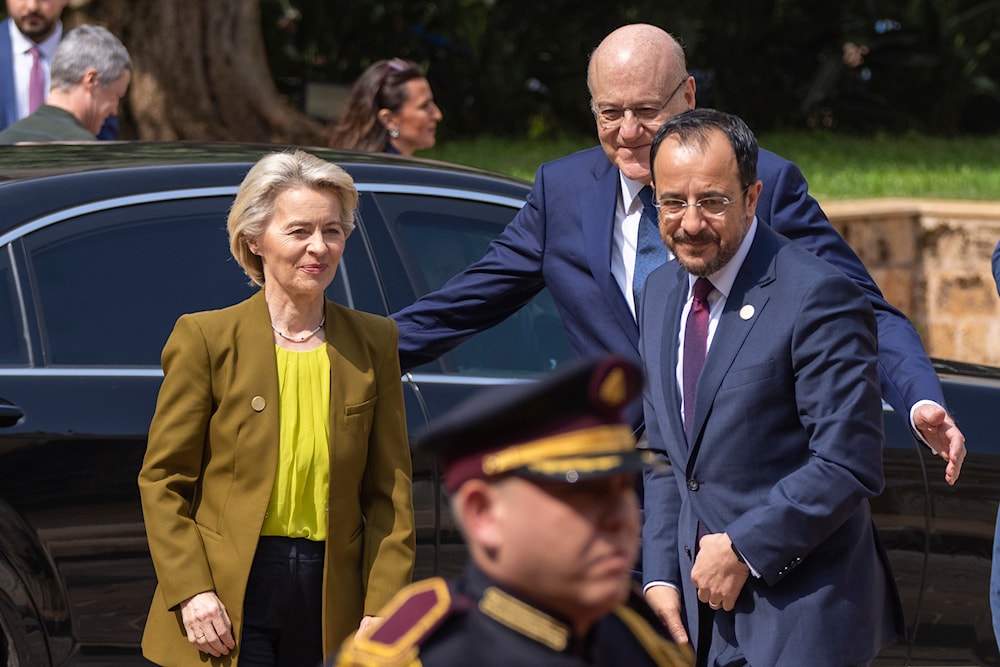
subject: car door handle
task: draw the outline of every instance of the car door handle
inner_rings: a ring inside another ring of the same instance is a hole
[[[0,427],[7,427],[14,426],[24,415],[23,410],[16,405],[0,399]]]

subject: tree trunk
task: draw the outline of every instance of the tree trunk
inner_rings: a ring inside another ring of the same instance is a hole
[[[276,88],[269,69],[262,34],[258,0],[76,0],[64,14],[66,29],[85,22],[103,25],[120,38],[132,56],[134,71],[126,102],[121,111],[122,138],[150,140],[200,140],[253,141],[314,145],[322,143],[322,125],[286,103]]]

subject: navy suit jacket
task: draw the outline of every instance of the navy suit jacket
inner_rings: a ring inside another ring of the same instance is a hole
[[[12,55],[12,48],[9,31],[10,18],[0,22],[0,130],[4,129],[18,120],[17,115],[17,108]]]
[[[1000,293],[1000,243],[999,241],[994,250],[991,259],[991,263],[995,282],[999,295]]]
[[[540,166],[525,205],[488,249],[484,257],[443,285],[392,316],[399,326],[400,359],[404,372],[441,356],[472,335],[506,319],[547,286],[559,310],[573,351],[583,357],[615,352],[638,362],[638,326],[611,272],[614,217],[620,189],[619,170],[612,165],[599,145]],[[781,233],[837,267],[861,286],[875,310],[878,318],[880,349],[879,367],[884,399],[905,416],[914,402],[925,398],[944,404],[942,389],[914,327],[900,312],[888,304],[860,260],[831,225],[815,200],[808,195],[806,182],[795,164],[761,149],[757,173],[763,185],[757,209],[758,216]]]
[[[882,462],[883,437],[874,316],[861,290],[841,273],[760,224],[756,236],[725,305],[699,382],[690,442],[683,428],[676,374],[680,317],[688,292],[687,274],[674,263],[653,271],[643,291],[640,351],[647,377],[644,404],[649,447],[668,458],[670,466],[646,474],[643,543],[643,581],[667,581],[681,588],[693,646],[697,644],[698,599],[690,578],[699,534],[726,532],[761,577],[747,579],[733,613],[736,640],[752,665],[846,665],[868,661],[894,639],[902,620],[894,580],[872,522],[868,498],[878,495],[884,486]]]

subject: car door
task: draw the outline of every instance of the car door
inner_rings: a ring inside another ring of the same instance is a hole
[[[374,248],[395,248],[395,253],[379,252],[378,269],[392,311],[399,310],[424,294],[440,287],[446,280],[480,258],[523,204],[523,198],[495,195],[485,189],[478,191],[441,187],[359,184],[359,188],[368,192],[369,199],[361,203],[369,241]],[[552,370],[571,356],[569,343],[551,295],[545,289],[527,305],[500,324],[469,339],[438,360],[417,369],[407,376],[429,421],[473,393],[496,384],[527,381],[541,373]],[[433,521],[433,562],[418,556],[415,579],[437,574],[447,576],[458,574],[465,561],[466,551],[443,498],[433,460],[417,454],[414,459],[414,500],[419,526]],[[372,224],[377,214],[380,224]]]
[[[5,359],[0,371],[0,394],[25,414],[17,425],[0,430],[0,486],[4,499],[26,523],[48,557],[66,602],[73,634],[83,643],[136,642],[151,597],[153,577],[138,500],[136,478],[145,446],[145,437],[161,378],[158,353],[178,314],[186,310],[218,307],[250,293],[233,262],[226,260],[225,213],[232,196],[211,190],[201,196],[177,198],[166,192],[145,198],[99,202],[60,213],[21,228],[3,247],[13,261],[16,322],[23,352],[19,359]]]

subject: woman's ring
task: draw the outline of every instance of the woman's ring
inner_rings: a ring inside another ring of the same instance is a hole
[[[205,637],[205,635],[204,634],[200,634],[195,636],[197,637],[195,638],[200,639]]]

